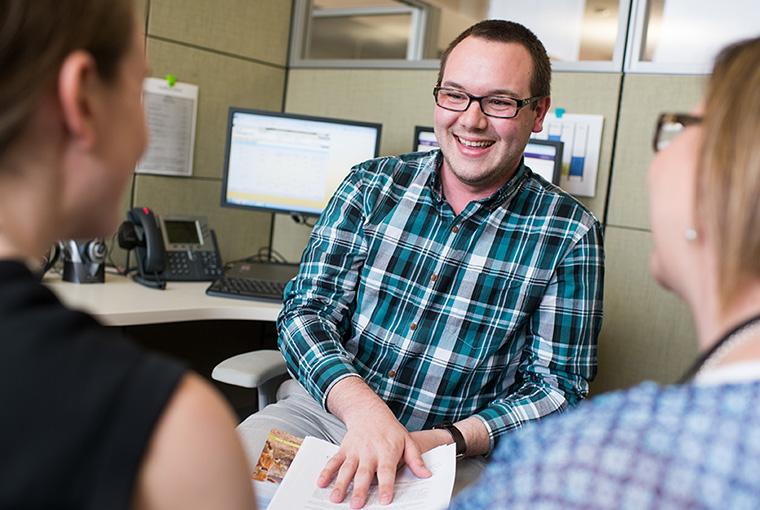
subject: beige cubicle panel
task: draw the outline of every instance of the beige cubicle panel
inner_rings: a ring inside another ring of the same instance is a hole
[[[604,311],[605,315],[600,342],[600,369],[597,381],[591,386],[595,393],[626,387],[646,379],[667,383],[675,381],[696,356],[696,337],[688,309],[673,295],[659,288],[649,274],[651,235],[649,231],[649,205],[646,175],[653,156],[652,141],[657,116],[662,112],[690,111],[702,96],[704,76],[643,75],[629,74],[624,77],[617,140],[610,187],[610,199],[605,239],[606,265]]]
[[[595,197],[576,197],[590,209],[601,222],[604,217],[604,212],[612,158],[612,151],[617,113],[621,75],[614,73],[584,73],[554,72],[553,76],[552,91],[552,112],[557,108],[564,108],[567,113],[591,114],[602,115],[604,119],[596,187]],[[569,146],[564,150],[571,150]]]
[[[283,103],[287,70],[286,63],[290,23],[291,3],[278,0],[221,0],[217,2],[202,0],[151,0],[140,5],[148,7],[148,24],[146,48],[152,76],[175,75],[178,81],[199,85],[199,97],[192,177],[164,177],[141,174],[136,176],[133,205],[153,207],[159,214],[198,214],[208,216],[210,225],[217,231],[223,257],[228,260],[249,255],[268,242],[270,218],[269,214],[221,208],[220,192],[229,106],[235,106],[280,111]],[[130,202],[125,200],[125,211]]]
[[[138,19],[143,25],[143,29],[146,29],[146,25],[148,16],[148,0],[136,0],[135,7]]]
[[[137,184],[136,194],[141,200],[137,205],[150,205],[158,215],[199,215],[207,217],[210,228],[215,230],[222,257],[227,261],[249,256],[268,241],[270,222],[270,214],[231,208],[223,208],[219,207],[221,192],[221,182],[217,180],[197,179],[186,179],[178,177],[150,176],[142,176]],[[182,193],[175,192],[181,185]]]
[[[415,125],[432,126],[434,101],[432,93],[437,74],[435,70],[361,69],[290,69],[286,97],[286,112],[381,123],[383,127],[380,149],[381,156],[411,152]]]
[[[621,103],[620,122],[610,194],[610,201],[607,224],[612,225],[645,229],[649,229],[648,208],[648,198],[646,186],[646,172],[653,156],[652,140],[658,115],[662,112],[690,112],[702,98],[705,76],[685,76],[629,74],[624,77],[623,93]]]
[[[604,311],[604,322],[599,341],[599,371],[596,379],[592,384],[592,394],[629,387],[644,380],[652,380],[662,383],[671,383],[677,380],[697,356],[697,343],[696,334],[688,308],[679,298],[657,285],[648,271],[652,242],[650,232],[608,226],[605,235],[606,261]]]
[[[282,67],[286,66],[292,2],[281,0],[151,0],[150,7],[149,33],[153,36],[203,48],[212,48],[216,51],[275,65]]]
[[[221,179],[224,161],[224,151],[229,106],[236,106],[280,111],[286,75],[285,69],[264,65],[248,60],[240,59],[210,51],[202,50],[174,43],[149,38],[147,48],[153,76],[162,76],[169,73],[176,75],[178,81],[199,85],[199,97],[195,147],[193,177],[200,177]]]

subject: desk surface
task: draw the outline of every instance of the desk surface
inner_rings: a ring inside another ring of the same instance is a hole
[[[95,316],[105,325],[119,326],[202,320],[244,320],[275,321],[282,305],[278,303],[234,299],[206,296],[205,291],[210,282],[168,282],[166,290],[158,290],[145,287],[136,283],[130,278],[106,273],[106,284],[76,284],[62,281],[60,275],[47,275],[43,281],[64,303],[73,308],[85,311]]]

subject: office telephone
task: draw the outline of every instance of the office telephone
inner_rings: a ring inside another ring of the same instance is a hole
[[[165,288],[165,281],[214,281],[223,274],[223,266],[214,232],[209,227],[205,218],[198,216],[165,216],[160,218],[147,207],[135,207],[127,213],[127,221],[119,228],[119,245],[127,250],[136,249],[138,274],[134,278],[138,283],[155,288]]]

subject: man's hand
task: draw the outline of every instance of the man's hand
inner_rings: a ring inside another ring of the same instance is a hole
[[[398,421],[384,402],[359,378],[351,377],[337,383],[328,396],[328,408],[346,424],[347,431],[338,453],[329,460],[318,479],[318,487],[325,488],[335,479],[331,500],[338,504],[345,499],[349,485],[353,482],[350,506],[355,509],[365,506],[370,485],[377,475],[379,500],[383,505],[392,502],[396,471],[399,463],[405,463],[416,476],[424,478],[431,476],[421,457],[420,450],[410,433]]]

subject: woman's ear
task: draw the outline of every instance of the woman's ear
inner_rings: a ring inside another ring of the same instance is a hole
[[[97,111],[95,102],[100,85],[100,81],[94,59],[90,54],[84,51],[75,51],[66,57],[61,67],[58,78],[58,96],[61,106],[63,122],[68,134],[74,142],[89,150],[94,146],[97,132],[95,115]]]

